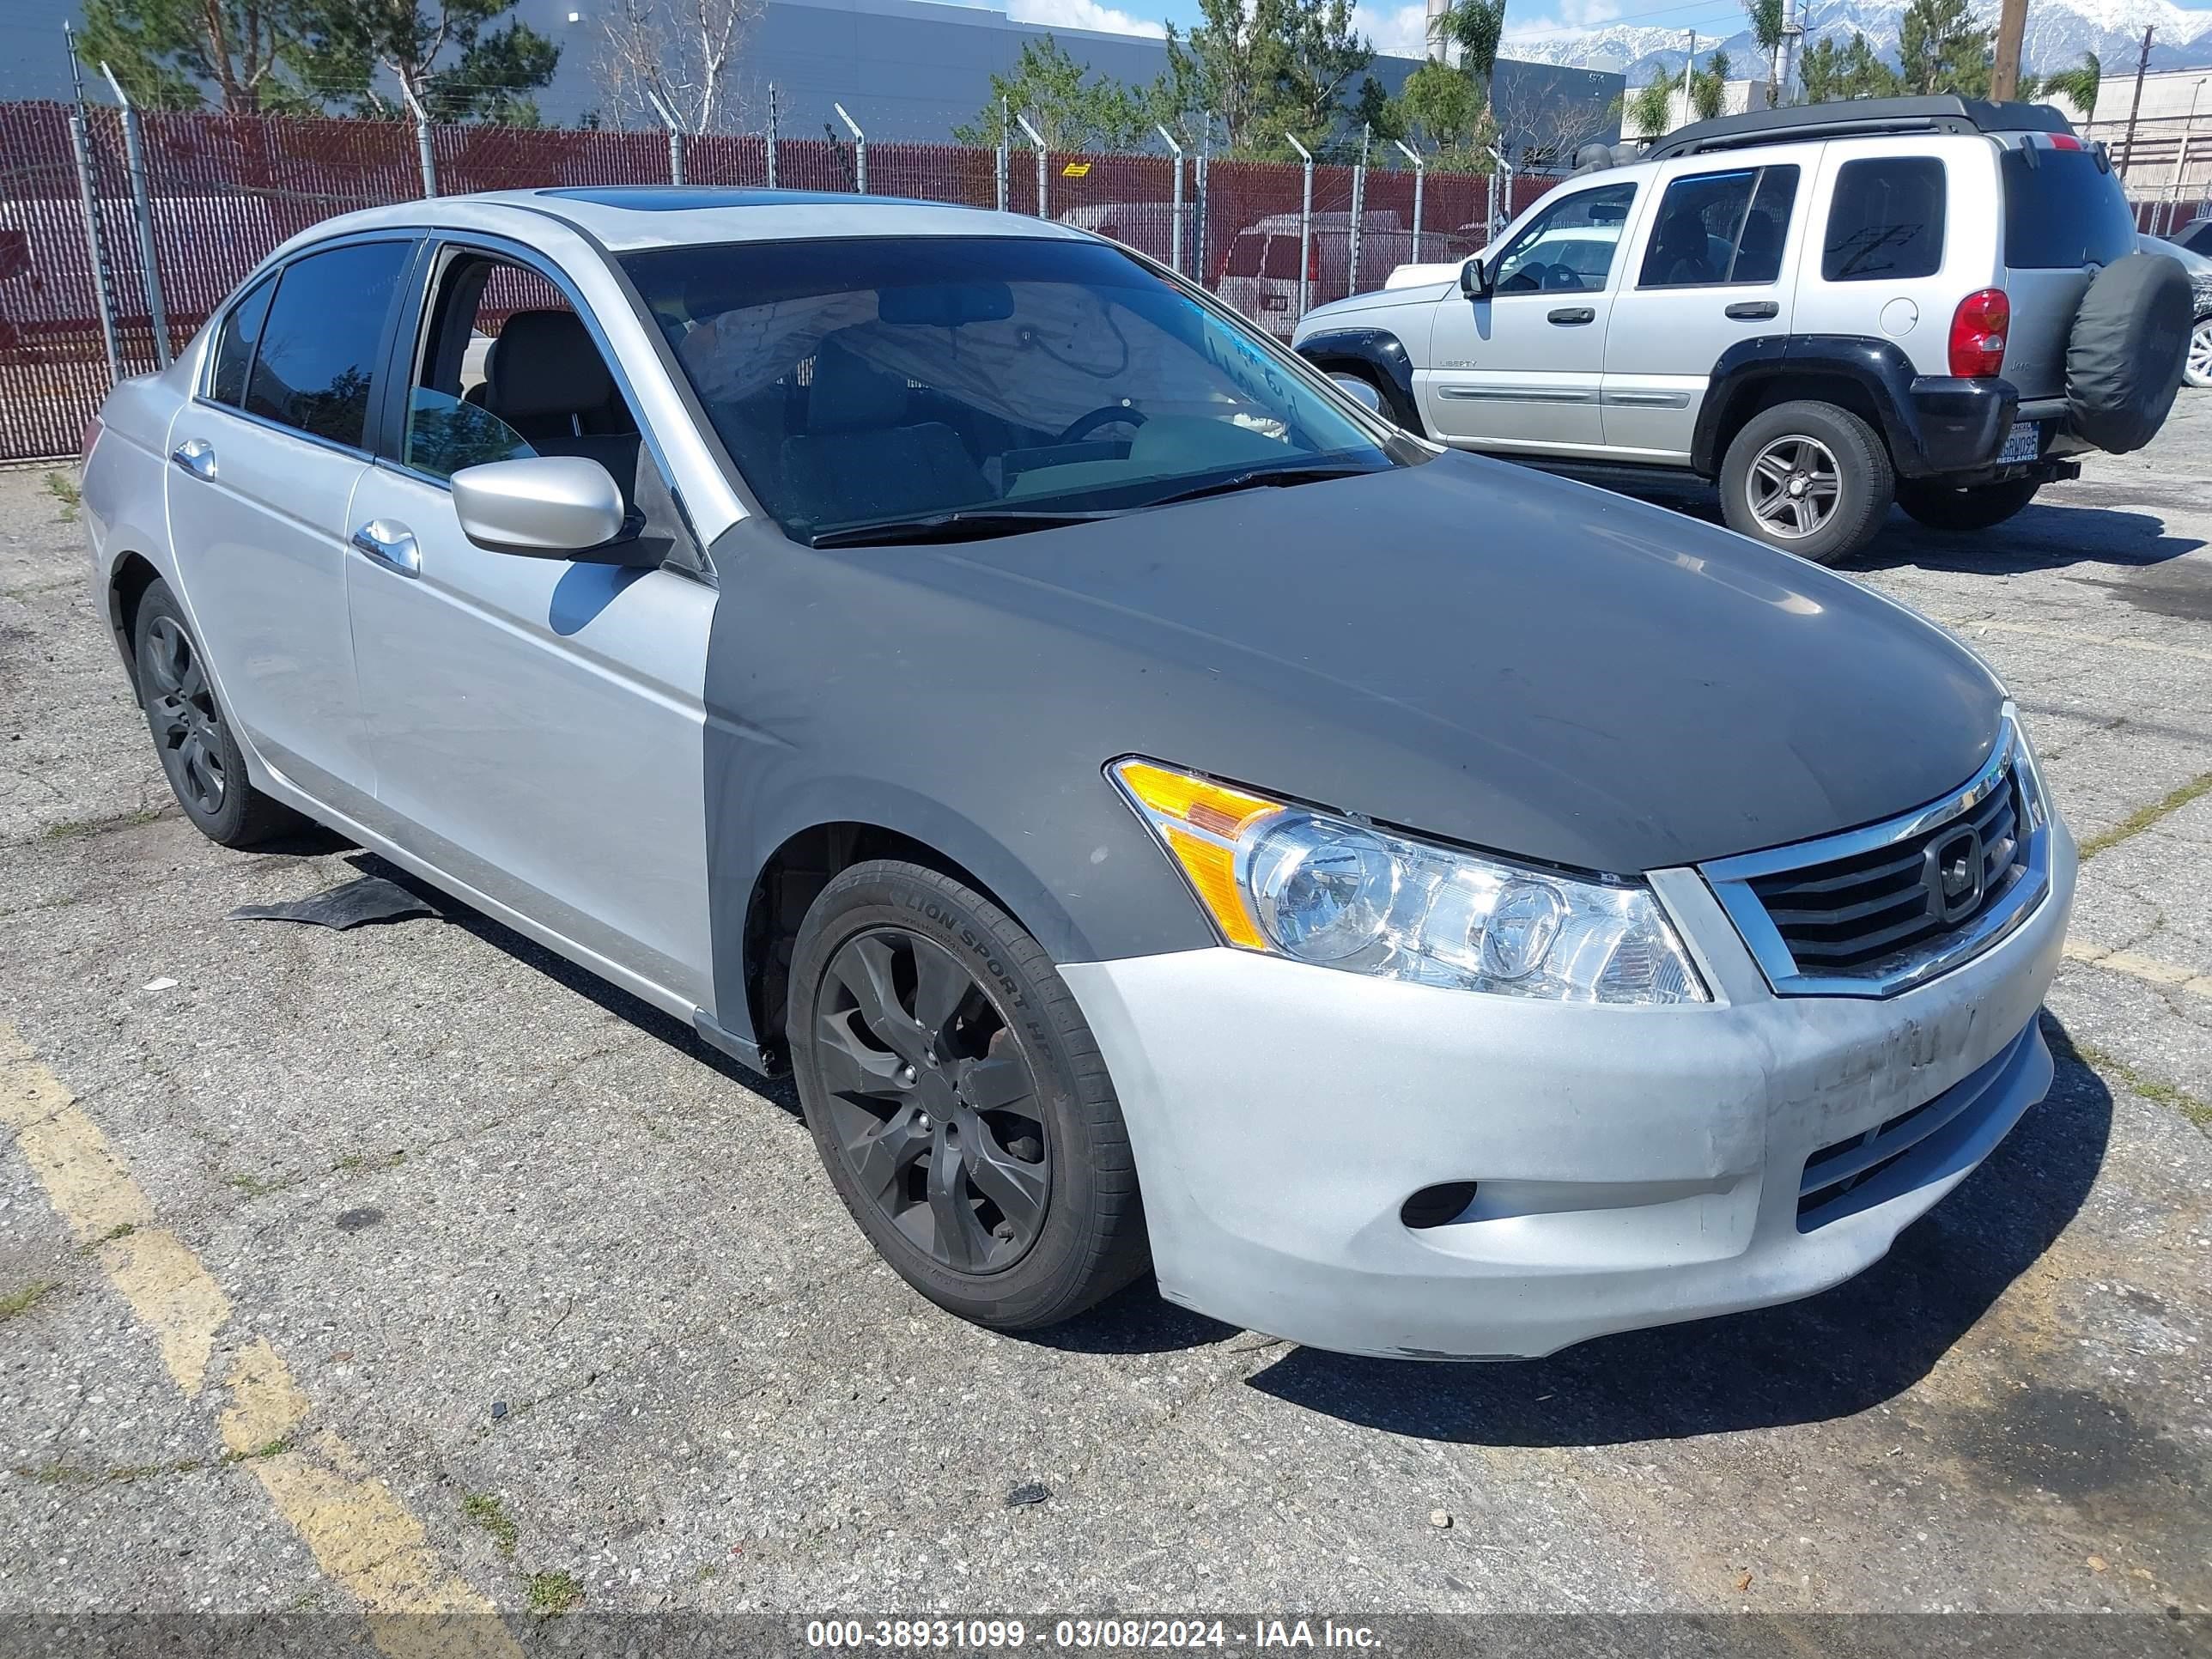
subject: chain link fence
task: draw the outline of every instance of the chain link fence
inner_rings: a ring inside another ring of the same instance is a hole
[[[125,110],[28,101],[0,106],[0,462],[71,456],[113,379],[161,368],[259,260],[288,238],[335,214],[424,196],[506,189],[671,182],[845,192],[854,191],[1036,214],[1109,237],[1187,272],[1272,333],[1287,338],[1304,309],[1379,286],[1396,264],[1460,258],[1486,241],[1487,178],[1395,167],[1255,163],[1200,156],[1042,153],[1018,138],[1008,149],[736,134],[532,129]],[[1541,194],[1553,180],[1522,174],[1498,198],[1507,216]]]

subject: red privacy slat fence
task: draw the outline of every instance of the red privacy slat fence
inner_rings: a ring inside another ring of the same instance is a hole
[[[405,123],[151,112],[141,116],[154,254],[171,339],[179,349],[261,258],[290,236],[335,214],[423,195],[417,131]],[[94,264],[66,105],[0,103],[0,462],[72,455],[111,382]],[[1182,267],[1280,335],[1294,323],[1303,170],[1295,165],[1211,161],[1201,199],[1194,158],[1182,162]],[[432,129],[433,167],[439,192],[668,181],[671,160],[665,133],[445,125]],[[1369,170],[1360,187],[1351,167],[1316,167],[1306,299],[1311,305],[1379,284],[1391,266],[1413,258],[1413,171]],[[1165,261],[1177,250],[1174,162],[1165,156],[1054,155],[1043,169],[1047,216],[1115,238]],[[120,111],[100,106],[84,112],[87,157],[122,374],[149,373],[159,365]],[[866,149],[870,192],[987,207],[997,203],[999,157],[991,149],[885,142]],[[1477,175],[1431,173],[1424,185],[1420,258],[1443,259],[1480,245],[1489,180]],[[769,141],[757,134],[704,134],[684,141],[685,179],[694,185],[764,185],[769,179]],[[775,148],[775,183],[785,188],[843,191],[857,188],[860,158],[854,146],[822,138],[783,138]],[[1036,155],[1017,149],[1006,160],[1006,206],[1021,214],[1038,211]],[[1527,205],[1553,181],[1528,175],[1513,180],[1509,211]],[[1357,269],[1350,250],[1355,188],[1363,196]]]

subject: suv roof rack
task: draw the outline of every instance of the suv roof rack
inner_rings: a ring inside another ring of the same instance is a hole
[[[2004,131],[2073,132],[2070,124],[2062,112],[2047,104],[1978,100],[1948,94],[1850,100],[1776,108],[1717,118],[1690,125],[1656,140],[1640,159],[1650,161],[1765,143],[1838,137],[1917,132],[1984,133]]]

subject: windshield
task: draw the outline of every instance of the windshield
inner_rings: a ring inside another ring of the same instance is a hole
[[[622,259],[743,477],[767,512],[802,540],[839,528],[945,514],[1088,512],[1138,507],[1219,481],[1285,469],[1381,469],[1398,464],[1380,439],[1278,349],[1109,246],[1069,240],[951,236],[697,246],[632,253]]]

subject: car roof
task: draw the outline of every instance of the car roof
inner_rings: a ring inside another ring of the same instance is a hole
[[[652,185],[550,188],[471,193],[392,204],[323,221],[294,242],[301,243],[361,230],[423,228],[477,229],[527,238],[531,219],[553,218],[589,235],[612,252],[748,240],[787,240],[875,236],[1005,236],[1095,240],[1087,232],[1032,216],[958,205],[858,194],[732,187]]]

